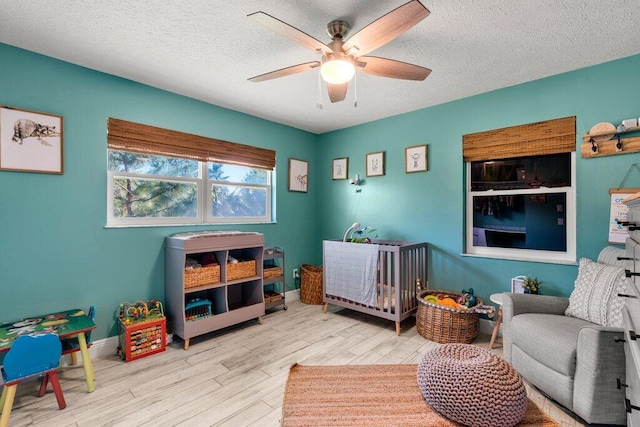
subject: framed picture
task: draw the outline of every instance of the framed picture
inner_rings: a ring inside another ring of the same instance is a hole
[[[366,177],[382,176],[385,174],[384,165],[384,152],[374,152],[366,155]]]
[[[347,179],[348,175],[348,158],[333,158],[332,173],[332,180],[343,180]]]
[[[63,174],[63,116],[18,109],[10,107],[0,106],[0,170],[57,174]]]
[[[424,172],[428,170],[427,151],[427,145],[418,145],[420,146],[405,147],[405,173]]]
[[[288,187],[289,191],[307,192],[308,178],[308,162],[291,158],[289,158],[289,182]]]
[[[524,293],[524,289],[522,285],[526,276],[517,276],[513,278],[512,277],[511,288],[511,292],[514,293]]]

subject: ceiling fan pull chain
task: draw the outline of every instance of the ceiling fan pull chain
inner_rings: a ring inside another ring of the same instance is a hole
[[[357,72],[354,76],[354,108],[358,107],[357,106]]]
[[[320,72],[318,74],[318,91],[316,107],[319,109],[323,109],[322,98],[322,80]]]

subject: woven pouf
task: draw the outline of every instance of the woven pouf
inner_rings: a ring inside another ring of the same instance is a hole
[[[487,350],[472,345],[460,344],[445,344],[426,354],[419,365],[417,374],[418,384],[424,398],[431,407],[445,417],[468,426],[496,427],[501,426],[514,426],[524,417],[528,401],[524,384],[515,369],[504,360]]]

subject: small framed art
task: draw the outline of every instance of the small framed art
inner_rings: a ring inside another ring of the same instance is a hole
[[[517,276],[513,278],[512,277],[511,286],[511,292],[514,293],[524,293],[523,283],[526,277],[527,276],[521,275],[523,276]]]
[[[0,170],[57,174],[63,174],[64,170],[63,153],[63,116],[51,114],[0,106]]]
[[[348,158],[334,158],[332,166],[332,180],[342,180],[347,179],[348,175]]]
[[[307,192],[308,178],[308,163],[309,162],[292,158],[289,158],[289,180],[288,187],[289,191],[303,192]]]
[[[382,176],[385,174],[384,163],[384,151],[380,152],[371,153],[366,155],[366,177]]]
[[[427,145],[418,145],[420,146],[405,147],[405,173],[424,172],[428,170],[427,151]]]

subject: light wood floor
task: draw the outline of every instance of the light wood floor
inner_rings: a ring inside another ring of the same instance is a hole
[[[166,352],[124,364],[117,356],[95,358],[94,363],[96,378],[96,391],[87,394],[81,367],[64,367],[59,373],[67,404],[66,410],[59,411],[52,391],[42,398],[35,397],[37,383],[33,382],[19,387],[10,422],[10,426],[211,426],[279,426],[283,395],[289,368],[293,363],[315,365],[378,364],[419,363],[423,354],[438,345],[417,334],[413,317],[402,323],[402,336],[396,336],[394,323],[334,307],[323,315],[321,306],[309,305],[296,301],[288,304],[289,310],[278,309],[264,316],[262,326],[254,321],[192,339],[190,349],[184,352],[180,338],[170,345]],[[529,397],[548,414],[564,426],[582,425],[531,387],[527,386]],[[474,344],[488,348],[489,336],[481,335]],[[502,351],[499,343],[493,351],[501,355]]]

